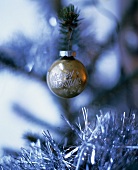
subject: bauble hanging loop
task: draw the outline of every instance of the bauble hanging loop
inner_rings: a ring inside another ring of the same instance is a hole
[[[85,68],[83,64],[78,60],[74,58],[76,56],[76,52],[70,51],[60,51],[60,55],[61,57],[60,59],[55,61],[52,65],[48,71],[47,76],[47,83],[50,90],[56,95],[63,98],[71,98],[76,96],[80,94],[84,89],[86,85],[87,79],[87,73]]]

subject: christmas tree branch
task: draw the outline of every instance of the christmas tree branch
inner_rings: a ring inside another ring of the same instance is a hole
[[[16,62],[12,59],[14,58],[9,57],[9,55],[3,52],[0,52],[0,64],[2,69],[8,69],[15,73],[19,73],[35,79],[36,79],[41,82],[46,82],[46,76],[44,75],[40,76],[36,74],[33,72],[29,72],[22,67],[17,64],[19,62]]]
[[[120,79],[120,81],[116,84],[115,88],[114,86],[111,90],[106,90],[101,93],[96,97],[95,98],[92,102],[92,104],[98,103],[102,104],[106,104],[107,101],[113,97],[113,93],[115,97],[116,96],[116,92],[117,93],[123,89],[125,88],[126,84],[128,84],[132,82],[137,79],[138,81],[138,69],[136,70],[131,74],[129,75],[124,78],[124,77]]]
[[[33,114],[26,110],[18,104],[14,104],[13,106],[14,114],[15,112],[18,116],[22,117],[27,120],[36,124],[37,125],[42,126],[45,128],[43,129],[48,129],[53,132],[56,133],[60,134],[59,135],[63,134],[62,130],[59,130],[58,127],[55,127],[49,123],[47,123],[47,122],[43,120],[38,117],[35,117]]]
[[[72,51],[72,46],[75,35],[74,34],[74,30],[76,30],[76,28],[77,28],[79,24],[78,24],[80,20],[78,19],[79,15],[79,13],[78,9],[74,7],[75,6],[71,4],[71,5],[68,6],[62,9],[59,15],[60,25],[60,33],[62,36],[62,40],[60,49],[61,48],[65,48],[65,49],[70,51],[71,49]],[[66,45],[67,43],[67,47],[65,47]]]

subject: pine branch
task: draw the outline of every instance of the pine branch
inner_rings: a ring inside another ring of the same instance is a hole
[[[138,80],[138,69],[135,71],[130,75],[129,75],[126,77],[121,78],[119,82],[117,83],[115,87],[109,90],[106,90],[101,93],[96,97],[95,98],[91,103],[94,104],[98,103],[103,104],[104,104],[108,101],[106,100],[110,100],[114,97],[112,96],[116,96],[117,92],[121,91],[127,84],[132,82],[134,80]]]
[[[72,50],[72,48],[73,40],[75,39],[75,35],[74,33],[77,28],[79,24],[80,19],[78,19],[80,11],[78,11],[78,9],[74,7],[75,6],[71,4],[71,5],[68,6],[62,9],[59,15],[60,25],[60,32],[62,36],[61,37],[61,48],[65,49],[66,50]]]
[[[16,115],[18,115],[23,118],[27,120],[36,124],[37,125],[45,127],[43,128],[49,129],[49,130],[59,134],[60,135],[64,133],[58,129],[59,128],[53,126],[49,123],[41,119],[40,118],[33,115],[31,114],[33,113],[31,113],[19,105],[15,103],[13,106],[13,110],[14,110]]]

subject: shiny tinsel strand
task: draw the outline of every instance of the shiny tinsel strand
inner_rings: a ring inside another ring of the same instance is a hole
[[[78,123],[77,127],[76,127],[72,125],[67,121],[71,128],[77,132],[78,138],[78,146],[73,150],[77,150],[74,162],[76,166],[76,170],[84,169],[87,170],[121,170],[125,169],[130,165],[134,163],[138,158],[138,125],[136,125],[135,117],[135,113],[131,113],[128,117],[125,112],[121,115],[120,116],[114,113],[108,111],[105,115],[101,110],[101,114],[96,116],[96,120],[95,125],[96,126],[92,127],[92,121],[91,124],[88,120],[88,110],[85,108],[82,109],[84,120],[84,124],[85,122],[84,128],[82,128],[80,122]],[[71,153],[67,153],[69,154],[65,156],[67,157],[71,157]]]
[[[46,138],[45,145],[41,146],[41,143],[39,139],[36,144],[32,143],[29,149],[25,149],[23,148],[22,147],[20,156],[17,158],[13,158],[9,156],[7,157],[3,157],[3,159],[1,161],[0,169],[3,170],[44,170],[62,170],[69,169],[70,165],[68,163],[64,158],[64,153],[60,150],[58,146],[53,139],[48,131],[43,133],[43,134],[45,137]]]
[[[119,115],[113,112],[107,112],[104,114],[101,110],[100,115],[96,115],[96,120],[89,122],[88,117],[88,111],[86,108],[82,108],[84,122],[80,122],[79,118],[77,124],[73,125],[67,120],[66,121],[71,128],[75,132],[77,136],[77,140],[75,141],[74,145],[66,150],[60,148],[56,143],[48,131],[43,133],[45,139],[45,143],[42,147],[39,138],[36,144],[32,143],[28,150],[23,148],[22,147],[20,155],[17,159],[10,156],[4,157],[1,159],[0,166],[0,170],[21,170],[25,169],[30,170],[76,170],[126,170],[128,166],[129,166],[136,162],[138,158],[138,126],[136,123],[135,113],[131,112],[128,116],[125,112],[123,114]]]

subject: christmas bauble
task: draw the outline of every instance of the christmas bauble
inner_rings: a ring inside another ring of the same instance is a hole
[[[81,62],[74,58],[76,54],[75,52],[69,51],[60,51],[60,55],[61,57],[60,59],[55,61],[50,68],[47,74],[47,82],[48,86],[53,93],[60,97],[65,98],[71,98],[76,96],[80,94],[84,89],[86,85],[87,79],[87,74],[86,70],[84,66]]]

